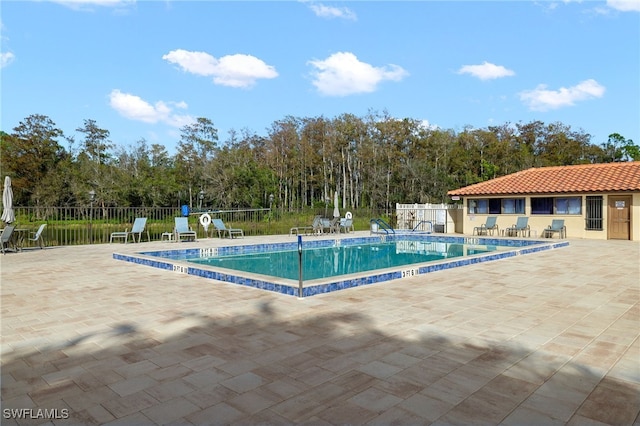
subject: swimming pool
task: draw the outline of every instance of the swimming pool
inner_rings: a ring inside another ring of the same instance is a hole
[[[399,267],[451,258],[500,250],[505,248],[496,246],[465,245],[460,243],[430,242],[400,240],[398,241],[377,241],[366,243],[350,244],[346,243],[306,250],[302,258],[303,279],[313,280],[360,273],[380,269]],[[296,249],[222,255],[207,257],[189,258],[185,260],[197,264],[294,280],[299,280],[300,255]]]
[[[136,263],[176,272],[302,297],[310,296],[354,287],[410,277],[436,271],[551,249],[568,245],[566,241],[513,240],[489,238],[475,238],[423,235],[381,235],[358,238],[328,239],[313,238],[298,242],[290,242],[220,247],[209,247],[141,252],[134,255],[113,253],[114,259]],[[299,251],[302,250],[303,278],[299,279]]]

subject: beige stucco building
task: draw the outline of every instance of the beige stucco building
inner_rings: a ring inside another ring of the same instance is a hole
[[[564,219],[567,237],[572,238],[640,240],[640,161],[630,162],[533,168],[448,192],[453,200],[462,199],[464,204],[461,227],[457,226],[460,233],[473,234],[474,228],[484,224],[489,216],[495,216],[500,231],[513,226],[518,217],[527,216],[532,236],[541,236],[554,219]]]

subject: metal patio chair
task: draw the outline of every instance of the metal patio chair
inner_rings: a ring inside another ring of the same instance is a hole
[[[42,250],[43,249],[45,244],[43,232],[47,225],[48,224],[41,224],[36,232],[31,232],[31,236],[27,240],[35,243],[36,241]]]
[[[196,232],[189,227],[188,222],[188,217],[175,217],[175,230],[174,228],[175,240],[176,242],[180,242],[184,238],[195,241],[197,240],[197,236]]]
[[[14,246],[14,250],[17,251],[17,247],[13,241],[13,232],[16,226],[9,225],[4,228],[0,237],[0,244],[2,253],[6,255],[6,248],[7,250],[12,243]]]
[[[505,232],[507,236],[517,236],[519,235],[523,237],[527,234],[527,236],[530,236],[530,227],[528,224],[528,217],[518,217],[516,223],[512,227],[506,228]]]
[[[552,238],[554,234],[558,234],[559,238],[566,238],[566,227],[564,224],[564,219],[553,219],[551,225],[543,230],[543,236],[545,237]]]
[[[485,223],[477,227],[474,227],[473,232],[474,235],[489,235],[487,234],[493,235],[494,230],[499,232],[499,228],[497,224],[497,216],[488,216]]]
[[[235,235],[239,235],[244,237],[244,233],[242,229],[236,228],[228,228],[221,219],[213,219],[212,222],[214,226],[218,233],[218,237],[224,237],[225,233],[231,238]]]

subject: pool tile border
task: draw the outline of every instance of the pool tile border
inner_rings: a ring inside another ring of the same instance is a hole
[[[372,272],[365,276],[332,281],[303,287],[302,298],[367,285],[401,279],[405,270],[413,271],[418,275],[454,268],[564,247],[569,245],[568,241],[551,242],[536,240],[508,240],[504,239],[439,236],[409,235],[395,235],[342,239],[312,240],[302,241],[303,249],[370,243],[384,241],[402,240],[503,246],[515,248],[508,251],[442,261],[434,264],[408,266],[400,270],[378,273]],[[287,242],[199,249],[200,248],[140,252],[136,255],[113,253],[114,259],[175,272],[254,288],[292,296],[300,296],[298,286],[274,282],[276,279],[270,281],[243,276],[239,274],[211,270],[175,262],[184,261],[189,257],[205,255],[221,255],[255,253],[270,251],[297,249],[297,242]],[[172,261],[161,259],[168,259],[170,256]]]

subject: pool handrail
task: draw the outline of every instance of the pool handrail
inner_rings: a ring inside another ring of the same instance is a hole
[[[433,233],[434,231],[434,229],[433,222],[428,220],[422,220],[412,229],[412,233],[413,232],[417,231],[419,227],[423,224],[428,224],[430,228],[429,231],[424,231],[428,233]]]
[[[386,222],[383,219],[379,218],[375,218],[370,220],[370,224],[377,224],[377,231],[373,231],[373,227],[371,227],[371,233],[383,233],[380,231],[384,231],[387,235],[391,233],[395,235],[395,230]]]

